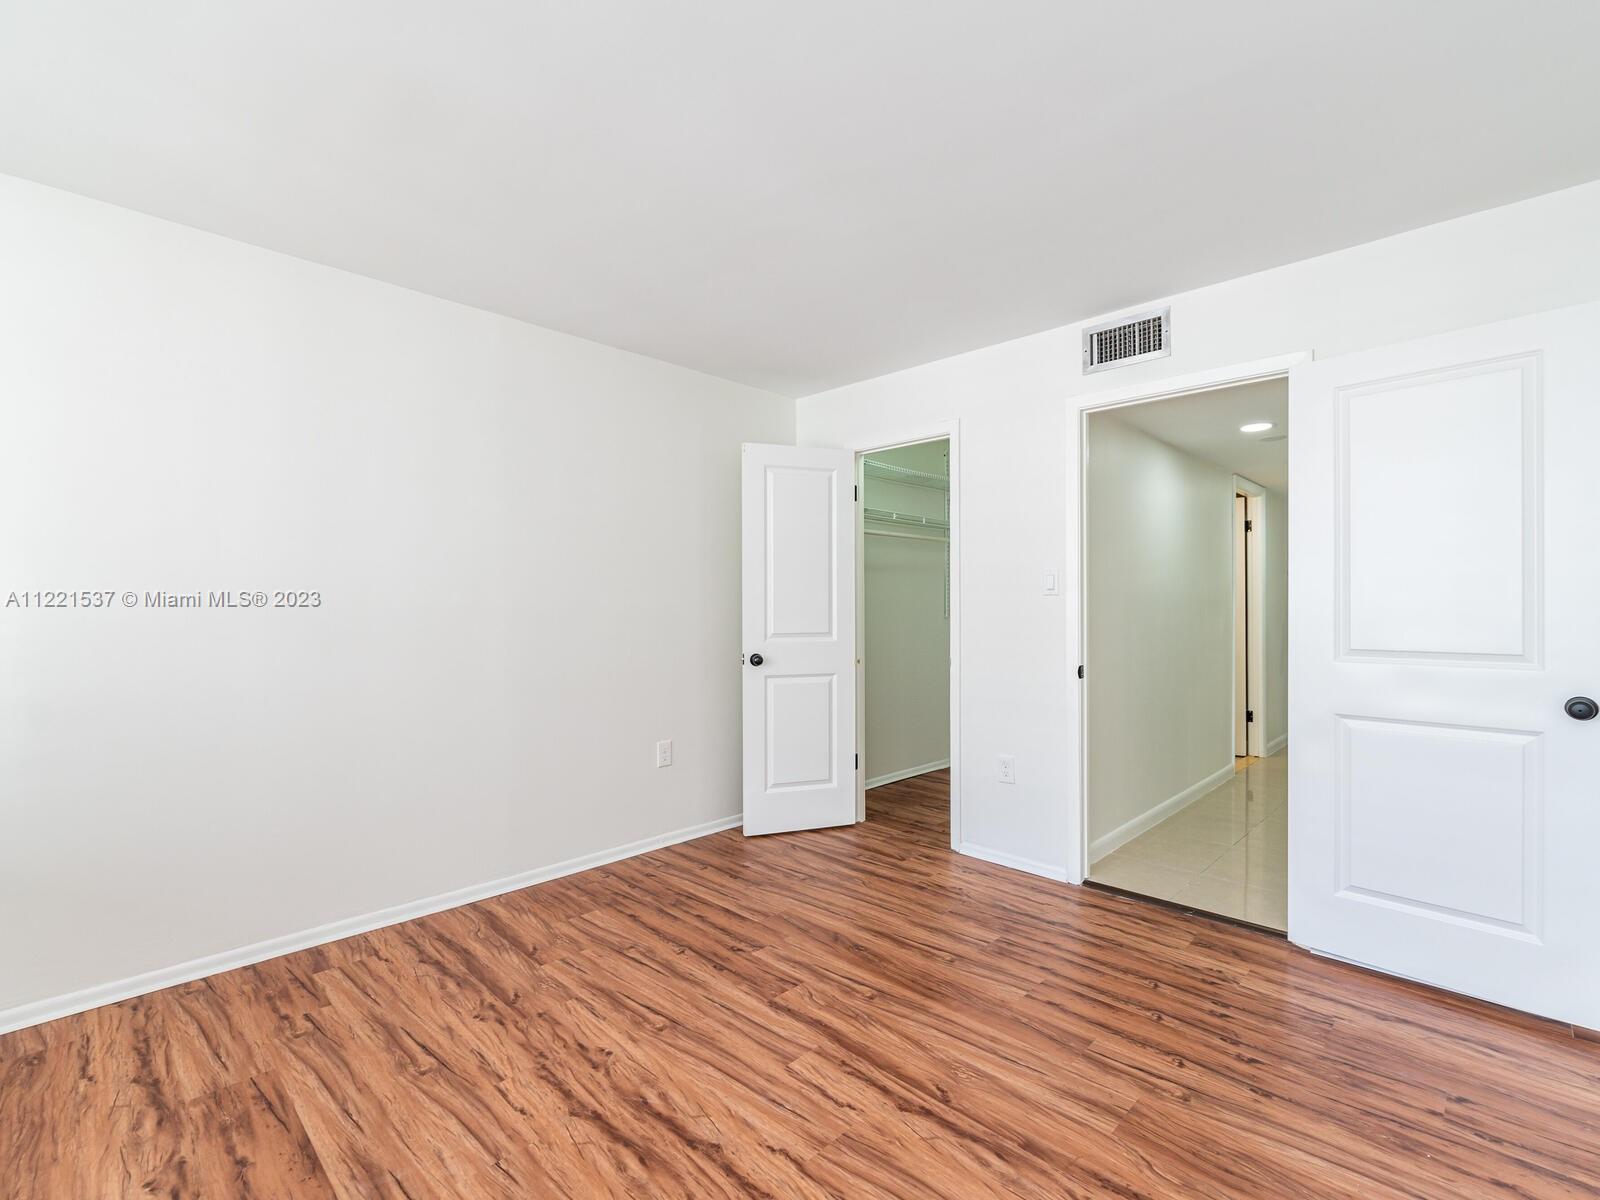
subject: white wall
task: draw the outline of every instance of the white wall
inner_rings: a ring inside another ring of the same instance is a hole
[[[873,534],[871,522],[864,542],[865,604],[863,639],[866,692],[864,764],[868,785],[949,763],[949,622],[946,604],[946,542]],[[944,520],[948,493],[869,475],[864,481],[863,502],[866,507]],[[931,474],[948,475],[945,440],[872,453],[872,459]]]
[[[0,1028],[117,992],[69,993],[728,818],[739,812],[738,444],[793,439],[792,403],[705,376],[12,179],[0,178],[0,590],[318,589],[323,605],[312,611],[0,610]],[[674,738],[676,765],[654,768],[654,741]]]
[[[1107,413],[1088,417],[1085,497],[1087,508],[1087,671],[1089,835],[1095,858],[1141,832],[1151,813],[1233,765],[1234,577],[1234,474],[1163,442]],[[1267,578],[1281,572],[1281,560],[1262,564]]]
[[[1590,184],[1173,297],[1173,356],[1086,378],[1080,374],[1081,324],[1061,328],[803,399],[797,427],[804,445],[892,443],[899,430],[959,419],[962,479],[961,778],[964,841],[971,849],[1062,877],[1080,878],[1084,846],[1079,781],[1078,603],[1076,589],[1079,508],[1078,409],[1101,391],[1302,350],[1325,356],[1600,298],[1600,184]],[[1016,784],[997,783],[995,758],[1016,755]],[[1065,571],[1062,595],[1045,596],[1040,580],[1045,570]]]

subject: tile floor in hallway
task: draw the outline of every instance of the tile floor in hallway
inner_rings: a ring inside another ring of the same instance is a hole
[[[1256,761],[1190,805],[1093,864],[1089,878],[1096,882],[1283,931],[1287,923],[1287,751]]]

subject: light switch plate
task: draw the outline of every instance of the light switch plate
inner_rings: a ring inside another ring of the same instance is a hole
[[[672,766],[673,758],[673,747],[670,738],[656,742],[656,766],[660,768]]]

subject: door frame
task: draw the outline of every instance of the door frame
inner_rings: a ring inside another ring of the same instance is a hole
[[[959,420],[891,427],[849,442],[844,447],[854,453],[857,502],[855,520],[857,639],[857,664],[856,747],[865,754],[866,683],[865,644],[861,627],[866,610],[864,475],[863,459],[871,454],[915,444],[946,440],[949,447],[950,646],[949,650],[950,832],[951,849],[961,849],[960,693],[960,457]],[[866,773],[863,765],[857,771],[857,822],[866,820]]]
[[[1256,536],[1254,555],[1247,553],[1245,591],[1247,639],[1245,659],[1247,671],[1246,690],[1258,719],[1246,726],[1246,754],[1264,758],[1266,751],[1265,726],[1266,690],[1264,660],[1265,643],[1264,550],[1266,529],[1265,508],[1265,488],[1244,476],[1235,473],[1232,478],[1235,494],[1246,498],[1246,520],[1250,522],[1250,532]],[[1233,685],[1237,696],[1237,650],[1236,646]],[[1236,563],[1230,579],[1237,581]],[[1238,732],[1236,726],[1234,734],[1236,745]]]
[[[1087,392],[1072,397],[1069,402],[1077,412],[1077,420],[1068,424],[1077,444],[1069,446],[1069,504],[1075,504],[1077,513],[1077,660],[1067,668],[1081,667],[1084,675],[1078,681],[1077,857],[1070,882],[1082,884],[1090,872],[1089,795],[1088,676],[1094,667],[1088,660],[1087,631],[1088,627],[1087,418],[1092,413],[1159,400],[1174,399],[1240,385],[1288,377],[1292,368],[1314,358],[1310,349],[1120,387]]]

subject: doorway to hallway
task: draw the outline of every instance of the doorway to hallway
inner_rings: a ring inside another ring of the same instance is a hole
[[[1090,412],[1085,416],[1085,682],[1089,881],[1284,933],[1287,927],[1288,866],[1287,673],[1287,381],[1279,378]]]

